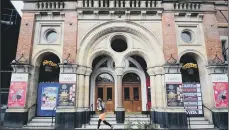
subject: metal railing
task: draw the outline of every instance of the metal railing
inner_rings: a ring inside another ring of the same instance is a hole
[[[147,103],[146,104],[146,114],[148,118],[149,116],[150,111],[149,113],[149,107]]]
[[[31,106],[28,108],[27,112],[28,112],[28,119],[29,119],[29,112],[31,108],[37,105],[36,103]],[[29,121],[32,120],[32,119],[35,116],[31,117],[31,119],[30,120],[28,120],[27,125]]]
[[[188,128],[191,128],[190,119],[190,115],[187,109],[185,109],[187,114],[188,122]]]
[[[53,123],[54,111],[56,107],[57,106],[55,106],[52,111],[52,119],[51,128],[53,125]],[[56,120],[55,119],[55,121],[56,121]]]
[[[93,104],[91,104],[90,107],[90,118],[94,117],[93,116],[93,114],[91,113],[93,109]]]
[[[205,108],[210,111],[212,116],[213,116],[213,112],[213,111],[202,103],[202,107]],[[218,114],[216,114],[216,118],[217,122],[221,122],[219,120]],[[214,125],[213,117],[212,118],[213,123]],[[215,128],[217,128],[216,126]]]

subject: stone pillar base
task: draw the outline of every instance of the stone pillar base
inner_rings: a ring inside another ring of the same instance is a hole
[[[228,129],[228,112],[212,112],[212,115],[213,123],[215,126],[216,127],[220,129]]]
[[[85,116],[85,110],[81,109],[83,110],[79,109],[81,110],[77,110],[76,113],[75,117],[76,116],[75,128],[82,128],[83,122],[84,124]]]
[[[88,124],[90,121],[90,113],[92,112],[88,111],[85,111],[85,116],[86,120],[85,118],[85,124]]]
[[[150,117],[151,123],[158,124],[159,124],[161,128],[178,129],[186,129],[188,128],[187,121],[186,112],[184,111],[185,112],[179,111],[175,111],[159,110],[154,110],[152,109],[150,113]]]
[[[3,126],[6,127],[17,128],[21,128],[25,125],[27,124],[28,120],[28,112],[5,112],[5,114]]]
[[[116,116],[116,122],[119,123],[124,123],[125,119],[125,109],[123,108],[117,108],[116,112],[115,110]]]
[[[74,129],[75,127],[75,123],[76,119],[75,112],[56,112],[55,125],[56,129]]]

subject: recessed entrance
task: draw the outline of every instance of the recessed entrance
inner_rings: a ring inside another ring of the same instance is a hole
[[[142,110],[141,89],[141,84],[140,77],[137,75],[133,73],[127,73],[123,78],[123,105],[125,109],[126,112],[141,112]]]
[[[60,59],[54,54],[49,52],[41,55],[38,62],[40,62],[39,78],[38,83],[37,103],[37,110],[36,115],[39,116],[55,116],[55,110],[53,113],[53,111],[56,106],[57,102],[57,98],[59,86],[59,74],[60,70],[58,64],[59,62],[60,64]]]
[[[104,73],[97,76],[96,81],[95,98],[95,104],[97,99],[98,98],[104,99],[103,100],[106,104],[106,112],[114,112],[115,108],[114,89],[114,81],[113,77],[110,74]],[[95,106],[97,108],[97,105],[96,103]],[[98,111],[96,108],[96,112],[98,112]]]

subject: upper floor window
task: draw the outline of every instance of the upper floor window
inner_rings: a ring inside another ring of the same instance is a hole
[[[225,36],[226,37],[222,36],[221,37],[222,50],[222,54],[223,56],[225,61],[229,61],[227,60],[228,56],[228,38]]]

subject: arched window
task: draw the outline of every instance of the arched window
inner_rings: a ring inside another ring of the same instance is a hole
[[[107,82],[110,83],[108,82],[112,83],[114,82],[114,81],[113,77],[109,74],[107,73],[102,73],[104,74],[99,74],[101,75],[97,76],[96,80],[97,84],[99,82]]]
[[[140,82],[140,77],[137,75],[133,73],[130,73],[126,74],[123,78],[123,82]]]

